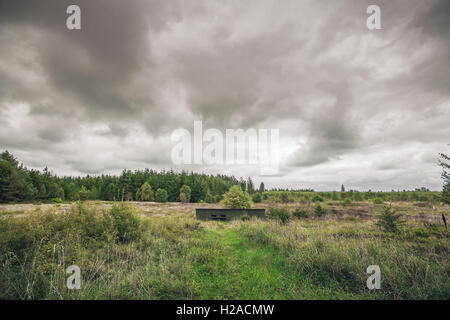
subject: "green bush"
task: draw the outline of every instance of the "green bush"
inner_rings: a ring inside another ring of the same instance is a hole
[[[374,204],[383,204],[384,203],[382,199],[378,198],[375,198],[373,201]]]
[[[155,194],[155,201],[158,202],[167,202],[168,198],[168,194],[166,190],[164,189],[158,188]]]
[[[320,205],[321,204],[317,204],[314,209],[314,214],[319,217],[323,216],[327,214],[327,210]]]
[[[288,203],[289,201],[289,196],[288,192],[281,192],[280,195],[280,201],[283,203]]]
[[[380,215],[378,215],[376,224],[381,228],[381,230],[388,232],[397,233],[401,231],[402,227],[405,222],[401,220],[401,215],[397,213],[396,212],[391,206],[387,206]]]
[[[352,200],[348,198],[346,198],[342,203],[343,206],[348,206],[352,204]]]
[[[292,215],[297,218],[299,219],[304,218],[308,218],[309,216],[309,214],[307,210],[297,208],[293,210]]]
[[[250,216],[247,214],[243,214],[245,215],[240,216],[240,220],[245,221],[249,221],[250,220]]]
[[[332,196],[332,200],[337,201],[335,200],[340,200],[340,195],[335,191],[333,191]]]
[[[287,208],[279,208],[273,207],[269,209],[267,216],[270,220],[271,219],[277,220],[284,224],[290,221],[291,216]]]
[[[137,213],[134,208],[130,205],[123,203],[118,205],[114,205],[108,212],[107,210],[107,216],[111,217],[112,221],[113,229],[117,238],[118,242],[126,242],[138,239],[142,233],[142,228],[141,221]]]
[[[261,194],[258,192],[256,192],[253,196],[252,198],[253,202],[258,203],[260,203],[262,200]]]
[[[243,209],[247,209],[251,208],[251,202],[250,197],[248,193],[243,191],[239,185],[235,185],[230,188],[228,192],[224,195],[224,200],[223,198],[222,203],[225,207],[230,208]]]
[[[325,199],[321,196],[317,194],[313,197],[312,201],[315,202],[323,202],[324,200]]]
[[[186,202],[190,202],[191,196],[191,188],[189,186],[185,185],[183,185],[180,189],[180,201],[184,203]]]

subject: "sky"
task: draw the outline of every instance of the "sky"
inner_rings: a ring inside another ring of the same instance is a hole
[[[425,0],[323,0],[240,1],[228,0],[167,0],[163,1],[135,0],[70,0],[10,1],[0,0],[0,151],[9,150],[28,168],[43,169],[46,165],[57,175],[118,174],[124,169],[149,168],[232,174],[238,177],[251,176],[256,182],[263,181],[267,187],[296,188],[311,188],[322,191],[339,190],[342,183],[348,190],[401,190],[422,187],[440,191],[442,184],[437,160],[439,152],[450,153],[450,1]],[[201,120],[205,129],[273,129],[279,129],[279,173],[271,176],[261,176],[258,165],[177,165],[172,161],[171,152],[175,143],[170,137],[175,130],[183,128],[193,132],[194,122]],[[381,30],[371,30],[366,27],[367,6],[377,4],[381,11]],[[81,8],[81,30],[68,30],[66,9],[72,3]]]

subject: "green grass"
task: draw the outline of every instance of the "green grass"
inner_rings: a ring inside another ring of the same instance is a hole
[[[9,215],[0,216],[0,298],[5,299],[450,299],[450,261],[448,233],[439,226],[427,227],[410,222],[400,233],[386,233],[378,229],[374,221],[358,219],[328,220],[314,218],[294,219],[284,224],[272,220],[264,221],[258,220],[227,222],[199,222],[189,213],[162,216],[142,217],[128,205],[102,210],[92,205],[75,205],[68,213],[33,212],[19,218]],[[65,270],[71,263],[80,266],[82,273],[82,289],[71,291],[65,287],[66,277]],[[366,288],[366,268],[373,264],[379,265],[382,273],[382,290],[370,291]]]
[[[295,276],[286,273],[287,267],[287,259],[276,252],[274,248],[259,246],[245,238],[234,229],[226,229],[218,231],[208,231],[204,241],[210,241],[216,245],[216,255],[204,263],[200,260],[195,266],[194,277],[199,287],[199,299],[291,299],[296,297]]]

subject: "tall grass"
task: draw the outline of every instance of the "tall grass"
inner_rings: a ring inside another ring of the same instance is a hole
[[[450,299],[448,234],[442,229],[412,226],[405,227],[400,234],[384,233],[370,220],[325,220],[314,217],[281,221],[277,219],[264,221],[253,219],[228,223],[216,222],[197,222],[192,214],[144,217],[130,205],[118,204],[107,210],[100,210],[97,206],[78,203],[67,212],[46,211],[29,213],[19,217],[8,215],[0,215],[0,299],[201,299],[205,298],[240,299],[305,299],[352,299],[356,298],[397,299]],[[369,291],[366,287],[367,266],[380,265],[382,276],[382,290]],[[66,268],[73,264],[79,265],[82,275],[81,290],[68,290],[66,286]]]
[[[365,284],[368,276],[365,271],[369,265],[377,265],[381,267],[382,281],[382,289],[372,293],[376,298],[393,299],[450,299],[450,283],[449,268],[450,264],[447,233],[434,233],[434,238],[421,241],[416,236],[413,240],[405,234],[400,236],[383,233],[370,224],[357,226],[333,221],[313,221],[297,220],[287,225],[283,225],[272,221],[268,222],[256,221],[239,225],[239,232],[252,241],[265,246],[274,247],[285,255],[289,262],[290,272],[302,274],[318,286],[332,288],[358,294],[370,293]]]
[[[183,274],[189,272],[188,262],[185,257],[186,240],[196,234],[186,227],[191,220],[173,218],[168,221],[155,218],[150,223],[139,216],[137,212],[129,205],[115,205],[112,209],[102,211],[92,206],[77,204],[68,213],[50,211],[33,213],[21,218],[10,216],[3,217],[0,221],[0,299],[41,299],[100,298],[104,299],[141,298],[171,298],[189,296],[188,284],[183,282]],[[82,290],[67,290],[65,269],[72,264],[78,265],[82,272]]]

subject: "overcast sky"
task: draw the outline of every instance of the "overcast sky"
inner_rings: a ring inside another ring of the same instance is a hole
[[[338,190],[343,182],[347,189],[374,190],[408,189],[423,186],[440,191],[442,183],[437,158],[439,152],[449,153],[450,127],[450,1],[414,0],[328,1],[304,0],[249,1],[211,0],[167,1],[129,0],[43,1],[0,0],[0,150],[8,149],[28,167],[41,169],[47,165],[54,173],[78,175],[120,172],[124,168],[160,168],[251,176],[258,182],[262,180],[270,187],[313,188],[317,190]],[[175,166],[171,160],[171,133],[178,128],[193,130],[193,120],[202,120],[204,128],[280,129],[280,173],[272,177],[260,177],[258,166]],[[66,9],[69,4],[78,4],[81,9],[81,30],[67,30],[66,25]],[[368,4],[377,4],[381,9],[381,30],[369,30],[366,26]]]

